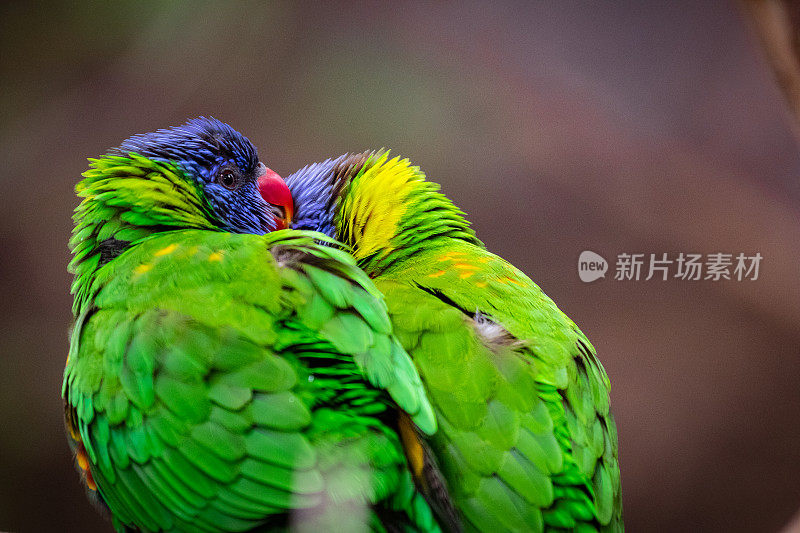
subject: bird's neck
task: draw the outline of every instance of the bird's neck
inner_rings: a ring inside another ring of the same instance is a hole
[[[341,192],[336,219],[337,238],[352,248],[354,256],[365,271],[372,276],[388,271],[416,258],[421,251],[458,242],[466,242],[482,247],[462,213],[450,200],[440,193],[438,184],[426,181],[423,173],[405,159],[388,159],[388,154],[373,154]]]
[[[215,229],[209,221],[210,209],[203,199],[201,193],[179,175],[180,169],[170,164],[157,162],[132,155],[130,157],[108,156],[91,161],[90,169],[83,174],[85,179],[76,186],[76,191],[83,200],[74,213],[75,226],[69,245],[73,255],[68,270],[75,275],[71,290],[74,296],[73,313],[77,316],[90,305],[102,283],[98,271],[135,244],[152,235],[184,228]]]

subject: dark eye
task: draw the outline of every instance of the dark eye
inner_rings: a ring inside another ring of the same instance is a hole
[[[224,168],[217,174],[217,182],[227,189],[231,190],[235,188],[238,184],[238,174],[235,170],[228,168]]]

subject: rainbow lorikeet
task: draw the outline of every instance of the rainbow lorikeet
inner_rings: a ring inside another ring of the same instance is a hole
[[[251,142],[224,123],[200,117],[178,127],[132,137],[102,157],[94,159],[76,190],[83,199],[75,213],[70,270],[74,273],[74,322],[63,384],[67,429],[89,492],[108,510],[118,531],[264,531],[289,527],[310,531],[403,528],[439,531],[430,506],[415,487],[398,427],[412,427],[426,435],[436,432],[436,422],[416,369],[394,335],[380,292],[347,253],[326,244],[324,235],[292,230],[270,232],[284,225],[291,215],[292,200],[284,182],[263,164]]]
[[[286,179],[294,197],[295,219],[293,227],[318,231],[345,244],[385,298],[394,330],[419,372],[439,423],[438,432],[431,436],[417,432],[404,436],[415,483],[431,502],[443,482],[461,528],[471,531],[540,531],[544,530],[615,531],[622,530],[620,482],[615,422],[609,410],[609,380],[588,339],[526,275],[501,258],[487,251],[457,207],[408,160],[388,157],[388,153],[349,154],[305,167]]]

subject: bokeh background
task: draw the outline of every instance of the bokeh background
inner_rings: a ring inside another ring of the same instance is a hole
[[[349,151],[386,146],[418,163],[466,212],[486,245],[530,274],[589,335],[613,381],[612,400],[619,427],[626,522],[630,531],[777,531],[800,506],[800,278],[800,160],[780,93],[739,5],[727,2],[505,3],[327,3],[173,3],[3,3],[0,9],[0,472],[0,531],[111,531],[84,498],[63,433],[60,390],[70,316],[67,240],[76,199],[72,190],[87,161],[129,135],[179,123],[200,113],[220,117],[250,137],[269,166],[285,175],[308,162]],[[618,253],[759,252],[764,256],[758,281],[600,281],[584,285],[577,276],[577,257],[588,248],[612,261]]]

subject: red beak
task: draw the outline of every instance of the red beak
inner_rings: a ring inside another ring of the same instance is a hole
[[[273,214],[276,224],[276,229],[284,229],[288,227],[292,219],[293,213],[293,200],[291,192],[285,182],[277,173],[264,166],[264,172],[258,179],[258,185],[261,196],[266,202],[272,206],[277,207],[281,215]]]

